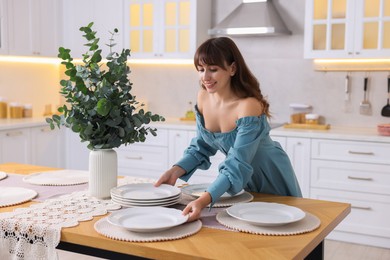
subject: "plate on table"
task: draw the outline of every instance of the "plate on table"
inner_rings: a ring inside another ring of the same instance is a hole
[[[168,198],[172,198],[181,195],[181,189],[174,186],[163,184],[158,187],[155,187],[153,183],[136,183],[134,184],[130,184],[124,185],[111,189],[111,195],[118,198],[122,198],[128,200],[138,201],[157,200],[163,200]]]
[[[112,213],[107,217],[107,221],[112,224],[126,229],[130,231],[137,232],[146,232],[146,233],[162,231],[182,224],[186,222],[188,218],[188,215],[184,216],[182,215],[182,211],[177,209],[161,207],[141,207],[137,208],[130,208],[117,211]]]
[[[38,195],[37,192],[31,189],[24,188],[18,187],[0,187],[0,207],[2,207],[14,205],[26,202],[34,198]]]
[[[89,182],[89,171],[71,170],[57,170],[55,171],[49,171],[41,172],[30,174],[24,177],[23,181],[28,183],[37,185],[60,186],[64,186],[81,184]]]
[[[248,203],[243,203],[234,205],[226,209],[227,213],[232,217],[244,221],[253,225],[262,226],[276,226],[283,225],[295,222],[301,220],[305,217],[306,213],[300,209],[296,207],[286,205],[277,203],[259,202],[252,202]]]
[[[0,180],[1,180],[7,177],[7,173],[2,171],[0,171]]]
[[[188,185],[182,188],[183,193],[194,197],[200,197],[207,189],[210,184],[211,183],[206,183],[202,184],[194,184]],[[241,190],[241,191],[233,195],[228,194],[230,193],[225,193],[221,195],[220,199],[232,198],[233,197],[238,196],[244,193],[244,190]]]

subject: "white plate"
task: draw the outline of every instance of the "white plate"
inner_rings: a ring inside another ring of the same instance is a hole
[[[124,207],[145,207],[164,206],[169,206],[174,205],[179,203],[180,199],[176,199],[171,201],[155,202],[151,203],[141,203],[127,202],[122,200],[118,200],[118,199],[112,197],[111,200],[115,203],[120,205]]]
[[[26,176],[22,180],[28,183],[38,185],[46,185],[61,186],[74,185],[78,184],[87,183],[89,178],[89,171],[71,170],[59,170],[57,171],[51,171],[34,173]]]
[[[31,189],[16,187],[0,187],[0,207],[2,207],[14,205],[22,203],[30,200],[37,196],[37,192]]]
[[[120,197],[125,199],[134,200],[146,201],[147,200],[158,200],[170,198],[177,196],[181,193],[180,189],[174,186],[163,184],[158,187],[154,187],[153,183],[137,183],[135,184],[129,184],[117,187],[111,189],[111,193],[113,196]]]
[[[177,209],[158,207],[144,207],[142,208],[133,208],[125,209],[114,212],[107,217],[107,221],[112,224],[126,229],[131,231],[138,232],[156,232],[168,229],[182,224],[187,221],[189,215],[183,216],[181,211]]]
[[[207,189],[210,184],[208,183],[204,183],[206,184],[194,184],[186,186],[182,188],[183,193],[196,197],[200,197]],[[231,198],[240,195],[244,193],[244,190],[241,190],[241,191],[234,195],[230,195],[229,193],[225,193],[221,195],[220,199]]]
[[[176,201],[180,200],[181,196],[180,195],[168,198],[156,200],[134,200],[128,199],[118,196],[111,194],[111,198],[116,200],[128,203],[138,203],[147,204],[162,203],[167,202]]]
[[[300,209],[295,207],[282,204],[275,203],[259,202],[252,202],[239,204],[234,205],[227,209],[227,213],[231,216],[238,219],[249,223],[254,225],[263,226],[274,226],[283,225],[299,221],[305,217],[305,212]]]
[[[7,173],[2,171],[0,171],[0,180],[1,180],[7,177]]]

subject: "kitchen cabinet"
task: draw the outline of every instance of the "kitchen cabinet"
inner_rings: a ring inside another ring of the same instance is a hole
[[[111,37],[110,31],[111,33],[116,27],[119,31],[117,35],[115,35],[114,40],[117,45],[113,47],[113,51],[121,52],[123,45],[123,37],[124,33],[123,26],[123,0],[65,0],[62,5],[63,21],[63,47],[71,50],[71,54],[73,58],[82,58],[82,55],[89,49],[84,45],[87,43],[85,38],[81,36],[84,34],[79,29],[80,27],[87,26],[90,22],[94,22],[93,30],[97,32],[97,37],[100,38],[99,45],[102,50],[102,57],[105,58],[110,51],[110,48],[105,45],[110,43],[109,40]]]
[[[3,163],[15,162],[16,163],[28,164],[31,163],[31,136],[29,128],[19,128],[17,129],[12,129],[0,131],[0,161]]]
[[[196,49],[200,43],[209,37],[206,31],[210,28],[211,22],[211,1],[205,0],[125,0],[124,14],[125,28],[125,47],[130,49],[134,58],[188,58],[192,59]]]
[[[65,168],[65,162],[64,158],[65,152],[65,129],[57,129],[51,130],[49,126],[40,126],[36,127],[30,127],[31,135],[31,157],[32,164],[53,167]]]
[[[7,2],[8,26],[8,54],[12,55],[31,56],[47,56],[56,57],[58,53],[58,48],[61,41],[60,19],[61,15],[60,10],[60,0],[12,0]]]
[[[303,197],[309,197],[309,188],[310,166],[310,139],[306,138],[291,137],[279,136],[275,136],[271,135],[272,140],[279,142],[279,143],[288,156],[295,172],[298,182],[300,186]]]
[[[128,175],[129,176],[143,177],[147,178],[158,179],[161,174],[168,169],[168,130],[159,128],[157,132],[157,136],[148,135],[145,142],[127,145],[128,146],[123,145],[117,149],[118,161],[118,174],[124,176]]]
[[[0,145],[1,149],[0,154],[0,163],[14,162],[26,164],[33,164],[52,167],[65,167],[64,154],[64,138],[63,131],[58,129],[52,130],[46,125],[41,125],[37,126],[29,126],[9,129],[0,131]]]
[[[389,248],[390,242],[390,226],[388,222],[390,215],[390,140],[377,135],[376,129],[371,132],[365,129],[358,133],[358,129],[344,129],[340,128],[316,133],[312,131],[290,131],[283,129],[272,130],[271,135],[280,138],[286,138],[287,152],[292,159],[291,147],[295,147],[293,150],[306,159],[301,161],[300,167],[306,169],[305,179],[309,197],[315,199],[334,201],[350,203],[352,209],[350,215],[327,237],[330,239]],[[305,148],[298,146],[299,141]],[[295,169],[296,160],[292,160]]]
[[[390,58],[390,0],[343,0],[339,1],[333,0],[306,0],[305,29],[305,58]]]
[[[8,54],[8,27],[7,8],[7,1],[5,0],[0,0],[0,55],[7,54]]]
[[[88,142],[82,142],[78,134],[73,132],[71,129],[67,128],[65,130],[65,138],[66,142],[65,147],[65,165],[67,169],[80,170],[89,170],[89,151],[91,151],[87,148]]]

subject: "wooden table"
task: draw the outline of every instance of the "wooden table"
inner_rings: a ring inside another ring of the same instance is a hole
[[[254,193],[254,201],[273,202],[295,206],[316,216],[322,221],[319,228],[312,232],[299,235],[285,236],[265,236],[207,228],[203,228],[195,235],[182,239],[170,241],[145,243],[126,242],[109,239],[97,233],[94,229],[94,223],[102,217],[96,217],[92,220],[87,222],[81,222],[78,226],[70,228],[63,228],[61,232],[61,241],[58,248],[112,259],[129,259],[130,255],[143,258],[164,259],[305,259],[323,259],[323,239],[351,212],[350,204],[318,200]],[[7,163],[9,164],[0,164],[0,171],[12,173],[26,174],[46,170],[52,170],[53,168]],[[20,205],[0,208],[0,212],[11,211],[16,208],[28,206],[35,202],[29,202]]]

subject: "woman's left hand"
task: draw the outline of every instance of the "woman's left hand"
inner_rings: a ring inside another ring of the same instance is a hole
[[[200,218],[202,209],[208,206],[211,202],[212,201],[211,196],[208,192],[206,192],[199,197],[199,198],[195,200],[190,202],[183,210],[182,214],[185,215],[189,215],[187,222],[191,222],[196,220]]]

